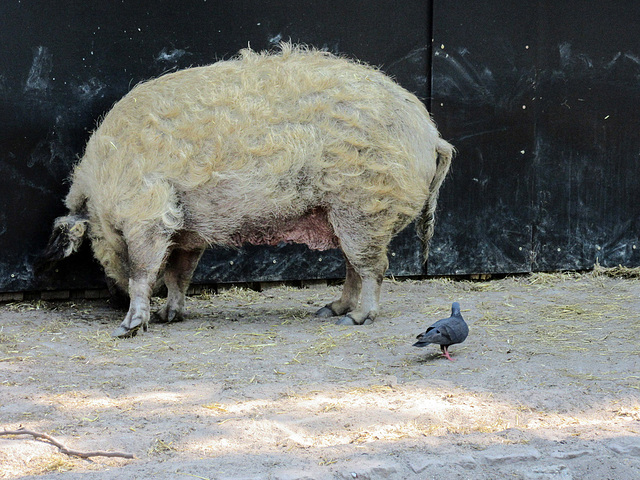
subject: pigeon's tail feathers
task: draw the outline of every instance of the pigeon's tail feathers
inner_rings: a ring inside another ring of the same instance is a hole
[[[412,345],[415,347],[424,347],[431,344],[432,343],[431,341],[427,341],[421,340],[422,335],[418,335],[417,339],[418,338],[419,340]]]
[[[429,251],[429,244],[434,232],[435,220],[435,213],[439,191],[442,184],[449,170],[455,151],[454,147],[440,137],[436,145],[437,160],[436,158],[436,172],[430,184],[428,196],[416,224],[418,235],[422,242],[423,246],[423,264],[426,264]]]
[[[418,341],[413,344],[414,347],[423,347],[433,343],[433,340],[430,335],[431,329],[428,329],[427,331],[420,334],[415,337]]]
[[[449,330],[443,323],[438,323],[433,326],[428,328],[426,332],[423,333],[417,337],[419,341],[413,346],[424,346],[430,344],[452,344],[451,337]]]

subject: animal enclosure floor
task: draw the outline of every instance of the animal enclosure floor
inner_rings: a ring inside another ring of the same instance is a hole
[[[46,433],[77,450],[115,450],[135,453],[135,460],[95,457],[90,461],[64,456],[53,446],[26,436],[0,437],[0,478],[79,479],[382,479],[627,479],[640,478],[640,279],[612,277],[600,272],[587,274],[535,274],[485,282],[435,280],[384,282],[380,316],[373,325],[357,327],[335,326],[332,321],[314,318],[311,313],[339,294],[338,287],[273,288],[260,292],[237,289],[187,299],[188,320],[168,325],[152,324],[148,332],[131,339],[115,340],[109,336],[125,315],[104,301],[14,303],[0,306],[0,429],[26,428]],[[465,343],[450,348],[455,363],[442,358],[437,347],[412,348],[415,337],[435,320],[450,316],[451,301],[459,301],[471,331]]]

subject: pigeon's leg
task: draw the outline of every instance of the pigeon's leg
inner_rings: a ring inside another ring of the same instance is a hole
[[[447,359],[451,361],[455,361],[450,355],[448,351],[448,347],[446,346],[441,346],[441,349],[443,354]]]
[[[347,258],[346,260],[346,277],[341,296],[341,298],[328,304],[316,312],[316,316],[324,318],[335,316],[343,315],[357,307],[359,297],[362,283],[360,276],[355,270]]]
[[[129,310],[120,326],[111,334],[115,337],[126,337],[135,336],[140,328],[147,330],[150,317],[150,298],[153,286],[162,267],[168,252],[171,237],[160,228],[148,227],[137,232],[123,233],[127,245],[129,278],[128,289],[130,300]]]
[[[157,321],[161,323],[183,320],[183,313],[185,301],[185,295],[195,269],[204,250],[202,249],[187,249],[175,248],[169,256],[164,274],[164,281],[168,291],[166,304],[154,316]]]

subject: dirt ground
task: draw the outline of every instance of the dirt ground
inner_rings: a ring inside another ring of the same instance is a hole
[[[148,332],[132,339],[114,340],[109,336],[124,315],[104,301],[11,303],[0,306],[0,428],[15,429],[20,426],[49,434],[75,450],[115,450],[133,453],[136,459],[95,457],[90,461],[68,457],[49,444],[26,436],[0,436],[0,478],[5,479],[321,479],[640,479],[640,385],[639,344],[640,280],[600,270],[586,274],[535,274],[482,282],[443,279],[384,281],[381,314],[373,325],[345,328],[311,314],[339,293],[339,287],[294,288],[281,286],[259,292],[234,288],[219,293],[188,298],[189,319],[178,324],[153,324]],[[451,301],[459,301],[471,330],[466,342],[451,348],[455,363],[442,358],[437,347],[412,348],[415,336],[437,319],[449,316]]]

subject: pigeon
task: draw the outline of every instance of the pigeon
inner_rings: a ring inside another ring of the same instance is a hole
[[[444,356],[449,360],[453,361],[448,351],[448,347],[454,344],[462,343],[467,337],[469,329],[460,312],[460,305],[457,301],[452,304],[452,312],[449,318],[439,320],[432,325],[423,333],[417,336],[418,341],[412,345],[418,347],[423,347],[429,344],[440,344]]]

